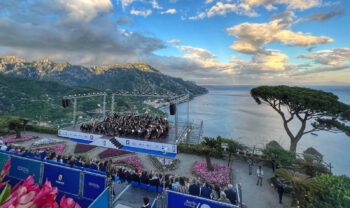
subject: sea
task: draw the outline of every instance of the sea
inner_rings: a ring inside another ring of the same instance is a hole
[[[203,120],[203,136],[212,137],[220,136],[236,140],[251,147],[262,148],[270,141],[274,140],[280,143],[284,148],[289,149],[290,140],[284,129],[281,117],[270,107],[266,105],[258,105],[250,95],[250,90],[255,86],[203,86],[209,90],[207,94],[196,97],[189,102],[189,116],[191,121],[198,122]],[[317,132],[318,136],[309,134],[304,135],[297,145],[297,152],[301,153],[309,147],[313,147],[321,153],[325,162],[329,163],[333,166],[332,170],[333,174],[338,175],[344,174],[350,176],[350,137],[343,133]],[[310,88],[331,92],[338,96],[340,101],[350,104],[350,86],[306,86]],[[178,113],[180,121],[186,119],[187,106],[186,102],[178,105]],[[296,121],[290,125],[295,132],[300,124]]]

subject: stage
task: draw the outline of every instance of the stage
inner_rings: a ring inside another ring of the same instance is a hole
[[[139,137],[128,137],[110,136],[80,131],[80,124],[62,129],[58,130],[58,136],[68,138],[76,142],[110,148],[120,149],[124,150],[156,155],[164,155],[164,150],[166,150],[166,157],[175,157],[177,152],[177,146],[178,142],[175,135],[175,123],[169,121],[169,127],[168,134],[164,137],[147,140]],[[182,133],[189,127],[186,123],[178,123],[178,138],[181,138]],[[113,138],[121,144],[121,147],[117,147],[113,142]]]

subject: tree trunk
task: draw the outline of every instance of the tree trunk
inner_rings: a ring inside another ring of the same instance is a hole
[[[228,167],[230,167],[231,159],[231,155],[232,155],[230,151],[229,154],[229,158],[228,163]]]
[[[290,152],[296,153],[296,149],[298,141],[299,140],[294,140],[296,139],[292,140],[291,141],[290,148]]]
[[[207,166],[208,171],[213,171],[214,169],[212,165],[210,156],[208,155],[205,156],[206,160]]]
[[[21,138],[21,130],[17,128],[15,130],[16,134],[16,138]]]

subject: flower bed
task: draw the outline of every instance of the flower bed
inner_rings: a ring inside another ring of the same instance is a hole
[[[171,170],[175,170],[180,162],[180,161],[181,160],[177,159],[166,158],[165,161],[165,168],[170,171]],[[156,156],[150,155],[149,156],[149,157],[153,164],[156,169],[162,169],[163,167],[164,159],[165,158]]]
[[[216,183],[222,185],[226,185],[230,183],[230,169],[228,166],[216,164],[213,164],[214,170],[212,171],[208,171],[206,162],[195,162],[195,163],[192,170],[194,174],[200,177],[204,180],[209,183]]]
[[[63,152],[65,148],[66,144],[63,143],[59,144],[51,145],[36,147],[31,149],[39,150],[44,149],[50,149],[54,151],[55,151],[56,155],[61,155]]]
[[[26,141],[33,139],[38,138],[37,136],[33,136],[25,134],[23,134],[22,133],[21,138],[16,138],[15,136],[4,138],[2,141],[5,143],[12,143]]]
[[[139,169],[137,170],[141,172],[145,169],[144,168],[140,159],[136,156],[131,156],[133,157],[122,158],[124,159],[114,160],[113,163],[116,164],[124,164],[128,166],[132,166],[130,167],[135,168]]]
[[[97,146],[84,144],[78,143],[77,143],[75,147],[74,153],[84,153],[89,151],[96,147]]]
[[[44,138],[39,140],[38,140],[33,143],[32,145],[35,146],[50,145],[64,142],[62,141],[57,139],[49,138]]]
[[[103,158],[118,156],[123,155],[131,153],[130,152],[122,150],[109,148],[109,149],[106,150],[100,153],[99,154],[100,159],[105,159]]]

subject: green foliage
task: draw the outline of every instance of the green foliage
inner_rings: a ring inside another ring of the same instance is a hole
[[[288,170],[282,168],[276,170],[275,173],[278,177],[280,177],[285,180],[288,184],[292,186],[294,195],[296,200],[300,207],[306,207],[307,202],[308,200],[307,193],[311,191],[314,192],[320,191],[321,187],[320,183],[313,178],[310,177],[299,173],[294,171]]]
[[[237,153],[239,151],[244,151],[248,149],[248,147],[246,145],[242,144],[237,141],[230,139],[226,138],[222,138],[222,143],[227,143],[228,146],[227,151],[233,153]]]
[[[2,191],[0,195],[0,205],[2,205],[7,199],[10,194],[11,190],[11,186],[10,184],[6,184],[6,185]]]
[[[279,164],[280,167],[290,167],[295,161],[295,157],[296,157],[295,153],[282,149],[284,148],[267,147],[262,151],[264,156],[269,160],[275,160],[276,164]]]
[[[58,131],[58,128],[50,127],[39,126],[33,125],[28,125],[26,128],[26,130],[35,132],[44,133],[50,134],[57,135]]]
[[[61,98],[66,95],[77,94],[85,94],[101,91],[87,87],[70,87],[54,82],[30,80],[4,76],[0,74],[0,114],[21,117],[31,118],[35,120],[34,122],[37,126],[39,122],[44,122],[51,126],[56,126],[64,124],[69,125],[72,120],[72,113],[73,109],[72,104],[66,108],[62,108]],[[116,98],[115,112],[126,111],[137,111],[144,114],[147,110],[151,114],[163,115],[163,112],[158,109],[152,107],[144,104],[139,100],[134,98],[125,97],[121,98]],[[102,116],[95,111],[101,108],[97,105],[102,103],[101,97],[93,97],[79,100],[77,116],[81,116],[85,119]],[[6,130],[0,124],[0,131]],[[107,109],[110,109],[110,103],[107,103]]]
[[[321,184],[321,189],[316,191],[311,191],[308,193],[309,197],[307,207],[314,208],[322,207],[323,208],[345,208],[350,207],[350,196],[350,178],[344,175],[343,176],[321,175],[322,176],[315,177],[315,181]]]
[[[348,105],[339,101],[337,96],[332,93],[308,88],[283,86],[262,86],[251,89],[251,95],[258,105],[264,103],[272,107],[282,118],[285,129],[291,140],[290,150],[295,152],[297,144],[304,134],[313,132],[314,131],[342,131],[350,136],[350,127],[346,125],[346,121],[350,121],[350,105]],[[291,131],[288,125],[289,122],[296,118],[300,121],[301,125],[300,129],[294,135]],[[307,130],[306,125],[310,119],[312,128]],[[286,110],[289,114],[287,116]]]

